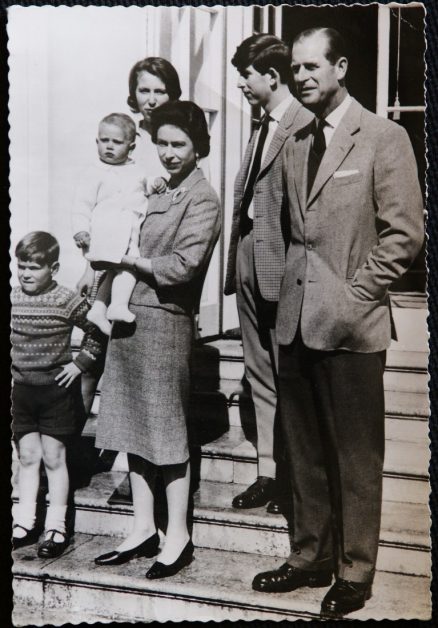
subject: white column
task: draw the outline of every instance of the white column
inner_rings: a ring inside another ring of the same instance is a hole
[[[15,5],[8,10],[9,60],[10,70],[9,74],[10,88],[9,108],[10,140],[10,180],[12,245],[30,230],[49,230],[49,126],[48,115],[49,109],[48,76],[48,13],[37,7],[24,8]]]
[[[245,149],[249,139],[251,126],[251,109],[241,92],[237,87],[238,73],[231,63],[232,58],[238,45],[253,33],[253,10],[249,7],[227,6],[226,48],[226,63],[225,67],[226,75],[225,85],[226,105],[225,146],[225,160],[224,177],[225,181],[223,234],[224,250],[223,268],[225,273],[226,269],[233,208],[233,186],[236,175],[240,167]],[[223,330],[238,326],[238,320],[235,296],[226,296],[223,303]]]
[[[282,18],[283,12],[282,14],[283,7],[281,6],[275,6],[274,9],[275,13],[274,34],[276,36],[281,39],[282,37]]]
[[[160,38],[162,7],[145,6],[146,14],[145,37],[145,57],[154,56],[159,56]]]
[[[389,74],[389,52],[390,30],[390,7],[379,4],[378,7],[378,47],[377,70],[377,81],[376,112],[378,116],[387,117]]]

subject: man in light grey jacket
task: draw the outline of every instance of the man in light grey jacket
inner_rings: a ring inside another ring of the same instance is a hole
[[[318,28],[302,32],[293,43],[292,68],[300,101],[316,115],[316,120],[299,131],[285,146],[284,175],[288,194],[291,235],[279,300],[277,326],[281,414],[290,467],[294,509],[293,551],[284,566],[255,576],[253,588],[269,592],[290,591],[303,586],[328,587],[334,573],[336,580],[322,602],[322,617],[340,617],[362,607],[370,596],[379,541],[384,450],[384,398],[383,379],[386,351],[391,341],[391,319],[388,289],[407,269],[419,251],[423,240],[423,206],[414,154],[406,132],[395,123],[372,114],[350,97],[344,84],[348,65],[343,38],[333,29]]]

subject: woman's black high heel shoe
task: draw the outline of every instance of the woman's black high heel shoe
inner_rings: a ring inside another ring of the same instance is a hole
[[[190,539],[175,562],[168,565],[162,563],[158,561],[153,564],[146,574],[146,578],[153,579],[163,578],[172,576],[179,572],[182,568],[188,565],[192,562],[193,558],[194,547],[192,542]]]
[[[159,541],[159,537],[158,533],[156,533],[137,546],[128,550],[119,552],[120,551],[114,551],[101,555],[94,559],[95,565],[119,565],[130,561],[131,559],[139,557],[145,557],[149,558],[154,556],[158,553]]]

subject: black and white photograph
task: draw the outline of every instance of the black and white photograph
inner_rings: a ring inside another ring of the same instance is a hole
[[[97,6],[9,5],[7,13],[9,84],[12,520],[13,625],[19,627],[102,622],[360,620],[431,620],[431,583],[428,280],[427,263],[426,6],[420,2],[374,2],[303,5],[293,0],[283,4]]]

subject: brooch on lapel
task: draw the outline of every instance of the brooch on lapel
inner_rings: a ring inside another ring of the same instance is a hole
[[[172,195],[172,202],[174,203],[178,201],[187,191],[187,187],[181,187],[174,190],[170,189],[166,190],[165,194],[168,195]]]

